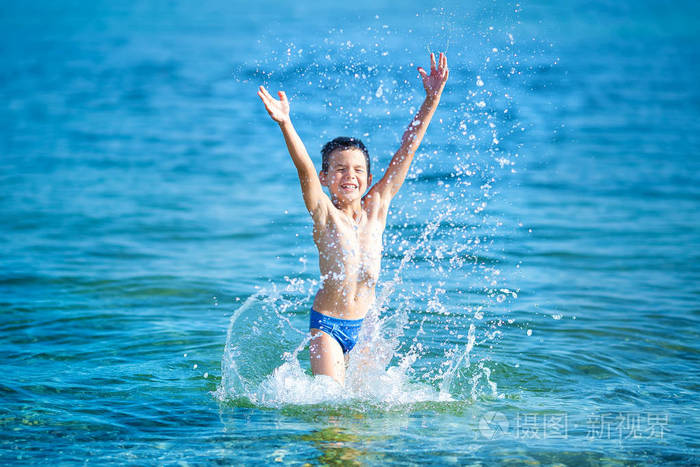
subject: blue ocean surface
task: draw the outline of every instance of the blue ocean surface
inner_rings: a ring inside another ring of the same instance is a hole
[[[312,2],[56,2],[4,2],[0,18],[0,390],[0,463],[387,465],[687,465],[700,463],[700,13],[697,2],[627,1],[417,2],[359,1],[348,4]],[[307,344],[308,311],[319,283],[318,258],[296,176],[279,131],[256,96],[258,85],[289,94],[294,124],[319,167],[321,145],[339,134],[360,137],[369,148],[375,180],[382,174],[424,95],[416,66],[427,66],[429,52],[446,51],[451,72],[440,106],[388,218],[377,306],[371,311],[342,388],[310,375]]]

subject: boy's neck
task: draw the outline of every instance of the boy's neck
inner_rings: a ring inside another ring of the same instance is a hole
[[[338,199],[334,199],[333,203],[337,209],[341,211],[352,219],[356,221],[360,219],[362,212],[362,203],[361,199],[357,199],[347,204],[341,203]]]

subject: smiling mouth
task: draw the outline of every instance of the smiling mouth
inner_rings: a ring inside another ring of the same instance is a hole
[[[358,188],[358,185],[352,184],[344,184],[340,186],[342,189],[347,191],[354,190]]]

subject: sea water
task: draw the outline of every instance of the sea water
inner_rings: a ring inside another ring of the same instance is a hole
[[[355,2],[351,5],[208,2],[204,4],[99,1],[87,3],[11,2],[0,13],[2,64],[0,71],[0,304],[1,308],[0,459],[4,463],[59,463],[398,464],[690,464],[699,462],[699,295],[700,116],[698,10],[693,2],[442,2]],[[258,84],[288,92],[295,124],[316,164],[321,144],[338,135],[360,136],[370,149],[374,177],[380,177],[424,95],[415,67],[427,65],[428,52],[446,51],[451,73],[442,101],[388,219],[378,297],[349,362],[346,387],[309,373],[307,315],[319,282],[317,255],[294,171],[280,135],[255,94]]]

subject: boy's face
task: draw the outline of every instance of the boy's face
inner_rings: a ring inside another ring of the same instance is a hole
[[[366,162],[365,157],[362,151],[354,148],[342,150],[335,150],[330,155],[328,167],[328,172],[320,172],[320,179],[322,184],[327,187],[334,198],[348,202],[361,198],[371,182],[371,176],[367,172]]]

